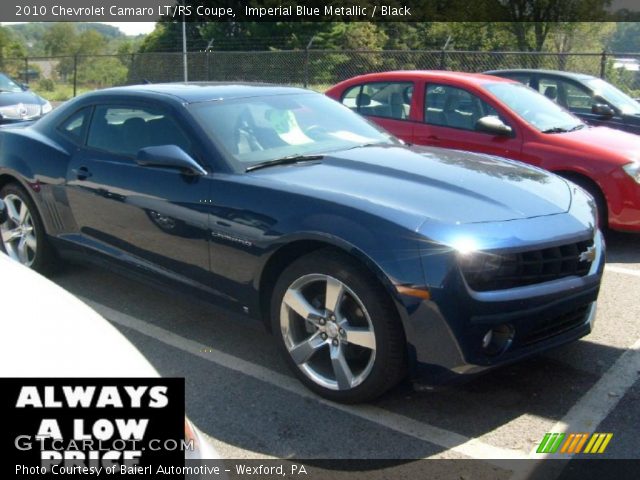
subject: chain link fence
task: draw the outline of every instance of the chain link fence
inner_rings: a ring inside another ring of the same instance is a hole
[[[186,54],[188,81],[233,81],[274,83],[304,86],[321,91],[338,82],[360,74],[390,70],[451,70],[471,72],[480,72],[497,69],[528,68],[560,70],[584,73],[603,78],[635,97],[640,97],[640,54],[616,53],[566,53],[494,52],[460,51],[406,51],[293,50],[289,51],[214,51],[190,52]],[[62,101],[88,90],[127,84],[182,81],[184,77],[184,55],[179,52],[167,53],[141,53],[114,55],[0,59],[0,68],[14,78],[30,86],[34,91],[53,101]]]

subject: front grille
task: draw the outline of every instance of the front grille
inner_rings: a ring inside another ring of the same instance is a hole
[[[546,339],[563,333],[579,326],[585,323],[586,317],[589,311],[590,305],[586,305],[559,316],[547,318],[543,318],[537,321],[535,327],[520,338],[516,339],[517,343],[522,346],[530,345],[542,341]]]
[[[26,110],[26,114],[24,116],[28,118],[36,116],[39,116],[41,113],[41,105],[37,104],[24,104],[24,109]]]
[[[594,246],[593,239],[577,242],[548,248],[512,253],[502,253],[480,252],[460,256],[460,263],[463,274],[470,288],[476,291],[482,291],[501,290],[546,282],[570,276],[584,276],[590,271],[591,261],[584,259],[580,261],[580,256]]]

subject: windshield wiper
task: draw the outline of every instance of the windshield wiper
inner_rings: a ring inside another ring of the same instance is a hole
[[[553,127],[542,131],[542,133],[550,134],[559,133],[565,133],[574,131],[579,130],[586,127],[586,124],[581,123],[569,128],[561,127]]]
[[[250,166],[245,169],[245,172],[248,172],[272,166],[287,165],[302,163],[313,161],[322,160],[324,157],[324,155],[292,155],[277,159],[261,162]]]
[[[567,129],[562,127],[553,127],[542,131],[542,133],[548,134],[561,133],[565,133],[571,131]]]

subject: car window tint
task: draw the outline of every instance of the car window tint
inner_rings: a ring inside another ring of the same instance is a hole
[[[564,89],[564,93],[566,97],[566,104],[570,110],[582,113],[590,113],[594,102],[592,96],[588,90],[579,86],[569,82],[561,81],[561,83]]]
[[[191,153],[191,144],[177,124],[171,117],[160,111],[155,111],[151,109],[137,108],[97,106],[95,111],[89,132],[87,143],[88,146],[122,155],[135,156],[140,149],[151,146],[166,145],[175,145],[180,147],[186,152]]]
[[[21,87],[15,82],[5,75],[0,73],[0,90],[7,92],[12,92],[17,93],[23,91]]]
[[[566,101],[566,97],[563,90],[562,85],[559,79],[546,77],[540,77],[538,84],[538,91],[551,100],[563,106],[567,107]]]
[[[254,164],[290,156],[324,154],[328,152],[352,148],[366,144],[395,144],[393,137],[344,106],[321,94],[297,93],[296,94],[268,95],[217,101],[195,102],[187,107],[205,132],[226,153],[229,160],[237,167],[243,170]]]
[[[83,140],[91,107],[87,107],[76,112],[63,121],[58,128],[65,135],[77,142],[81,142]]]
[[[346,106],[352,110],[357,110],[357,100],[361,99],[360,92],[361,94],[362,85],[357,85],[347,89],[342,98],[342,103]]]
[[[483,100],[463,89],[446,85],[436,84],[427,84],[424,121],[429,124],[467,130],[476,130],[476,121],[485,116],[499,116],[497,111]]]
[[[410,110],[413,93],[413,83],[409,82],[376,82],[372,83],[364,84],[361,91],[356,93],[353,98],[353,102],[356,107],[357,112],[366,116],[372,116],[402,120],[408,119],[410,115]],[[347,106],[351,106],[342,100]]]

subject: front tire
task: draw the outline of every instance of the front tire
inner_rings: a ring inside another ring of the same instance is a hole
[[[8,216],[7,221],[0,226],[0,249],[11,258],[25,266],[41,273],[48,272],[54,263],[54,253],[47,240],[43,224],[33,200],[23,188],[16,184],[8,184],[0,190],[0,197],[6,205]]]
[[[380,395],[398,383],[404,376],[406,369],[404,333],[398,316],[386,292],[366,269],[349,256],[333,249],[322,249],[300,258],[285,269],[275,285],[271,305],[271,318],[273,331],[286,361],[296,376],[311,390],[328,399],[344,403],[356,403],[370,400]]]

